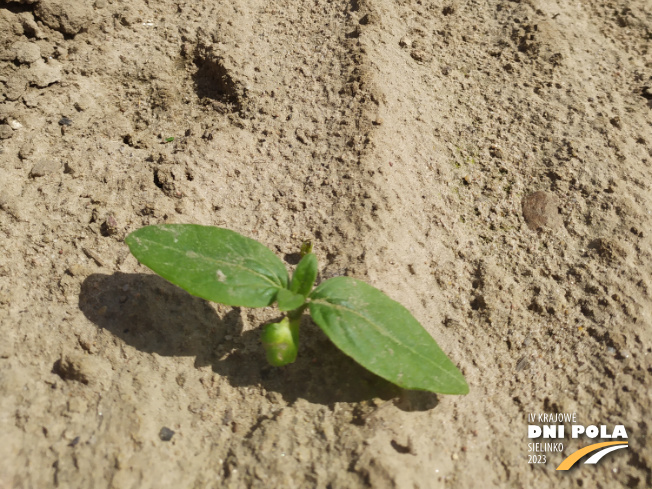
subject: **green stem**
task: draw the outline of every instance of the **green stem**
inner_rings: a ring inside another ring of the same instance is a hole
[[[299,342],[299,328],[302,315],[305,310],[309,305],[305,304],[300,307],[287,313],[290,321],[290,328],[293,340],[295,344],[298,348]]]
[[[287,313],[287,315],[291,322],[297,321],[297,326],[298,328],[298,323],[304,311],[308,308],[308,304],[304,303],[302,306],[296,309],[292,310]]]
[[[296,318],[294,318],[294,319],[290,317],[290,330],[292,335],[293,341],[297,348],[298,350],[299,340],[299,334],[300,316]]]

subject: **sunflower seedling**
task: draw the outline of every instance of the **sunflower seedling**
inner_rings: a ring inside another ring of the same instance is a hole
[[[300,317],[307,310],[313,320],[339,349],[371,372],[405,389],[422,390],[445,394],[467,394],[468,386],[462,374],[408,310],[377,289],[360,280],[348,277],[333,277],[313,288],[318,272],[318,264],[309,241],[302,246],[302,257],[290,279],[285,265],[273,252],[260,243],[228,229],[188,224],[148,225],[130,234],[125,240],[133,255],[143,264],[164,278],[195,296],[226,305],[256,308],[269,306],[275,302],[286,315],[280,322],[264,326],[261,338],[270,365],[281,366],[294,362],[298,351]]]

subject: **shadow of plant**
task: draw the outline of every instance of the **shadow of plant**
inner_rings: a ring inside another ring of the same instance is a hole
[[[220,316],[209,302],[191,295],[156,275],[116,273],[112,275],[93,274],[83,282],[79,301],[80,309],[89,320],[118,337],[139,351],[167,356],[195,356],[196,367],[210,365],[215,372],[227,378],[232,385],[238,387],[261,385],[267,390],[280,393],[288,403],[302,398],[312,402],[331,406],[336,402],[357,402],[379,397],[385,399],[398,398],[396,406],[407,411],[430,409],[437,404],[437,396],[429,393],[405,391],[366,370],[336,348],[306,314],[302,320],[299,356],[295,363],[279,368],[268,365],[259,337],[260,329],[244,332],[240,308],[225,307],[225,313]]]

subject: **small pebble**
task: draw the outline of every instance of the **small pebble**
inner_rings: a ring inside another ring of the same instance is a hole
[[[60,63],[54,60],[50,60],[47,64],[41,58],[31,65],[29,73],[31,83],[39,88],[44,88],[52,84],[60,81],[62,77],[62,68]]]
[[[410,53],[412,58],[416,61],[421,62],[427,62],[431,60],[432,56],[428,53],[422,50],[418,49],[415,49]]]
[[[104,374],[101,370],[97,360],[87,355],[76,352],[62,355],[60,359],[55,362],[52,370],[64,380],[78,382],[87,385],[95,381]]]
[[[366,25],[375,24],[379,22],[379,20],[378,15],[372,12],[366,14],[359,20],[359,24],[362,25]]]
[[[25,64],[29,64],[33,63],[41,58],[41,52],[39,47],[37,44],[29,42],[17,41],[12,47],[16,55],[15,59],[18,63]]]
[[[42,159],[35,164],[31,170],[29,176],[32,178],[42,177],[49,174],[53,173],[60,169],[61,166],[59,162],[49,159]]]
[[[93,273],[93,270],[85,265],[77,263],[74,263],[67,268],[66,271],[68,274],[74,277],[85,277]]]
[[[30,108],[34,108],[38,106],[40,101],[40,96],[39,92],[28,92],[23,95],[22,99],[25,106]]]
[[[12,137],[13,135],[13,131],[11,127],[9,125],[3,124],[4,125],[0,125],[0,139],[8,139]]]
[[[412,45],[412,40],[406,36],[404,36],[400,39],[399,44],[399,46],[406,48],[410,48]]]
[[[102,223],[100,231],[103,236],[109,236],[114,235],[117,231],[118,224],[113,215],[109,215],[103,223]]]
[[[12,101],[17,100],[22,96],[26,89],[28,82],[27,77],[21,72],[19,72],[9,77],[5,85],[5,95],[8,100]]]
[[[555,229],[562,226],[563,222],[558,210],[559,200],[555,194],[542,191],[537,191],[524,197],[522,201],[522,211],[526,222],[530,229],[537,230],[543,228]]]
[[[24,30],[25,36],[33,38],[42,39],[45,37],[42,31],[36,23],[31,13],[27,13],[19,16],[19,20]]]
[[[164,427],[160,429],[159,437],[162,441],[167,442],[171,440],[175,433],[176,432],[166,427]]]
[[[20,149],[18,155],[21,160],[24,160],[30,157],[34,154],[35,150],[35,146],[30,142],[26,142]]]

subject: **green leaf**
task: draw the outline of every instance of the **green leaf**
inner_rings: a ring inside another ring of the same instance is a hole
[[[278,307],[280,311],[288,311],[296,309],[303,305],[305,301],[305,295],[296,294],[291,291],[287,289],[279,289],[276,299],[278,302]]]
[[[193,294],[208,300],[232,306],[261,307],[268,306],[274,301],[279,290],[287,288],[288,274],[283,262],[270,250],[260,243],[230,230],[216,227],[187,224],[168,224],[141,228],[127,236],[126,242],[134,256],[142,263],[164,278]]]
[[[411,314],[406,308],[391,299],[379,290],[361,281],[347,277],[336,277],[323,282],[310,295],[309,309],[314,320],[337,347],[370,371],[406,389],[423,390],[445,394],[468,394],[468,386],[462,374],[443,352],[430,335]]]
[[[290,286],[290,290],[295,293],[301,295],[305,298],[310,292],[316,279],[318,272],[318,264],[316,256],[312,253],[308,253],[301,259],[293,275]]]
[[[278,323],[269,324],[265,326],[261,335],[261,340],[265,349],[268,362],[274,366],[281,366],[286,365],[295,361],[298,350],[298,321],[292,321],[286,317]]]

